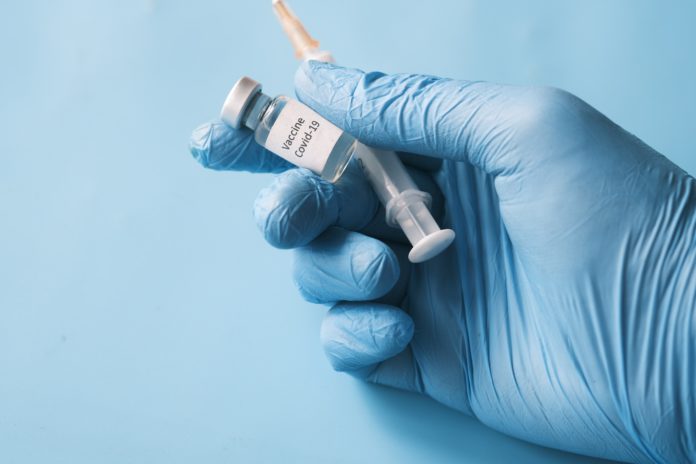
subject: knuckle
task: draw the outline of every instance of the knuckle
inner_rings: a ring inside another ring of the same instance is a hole
[[[572,120],[577,120],[584,105],[582,101],[572,94],[564,90],[552,87],[540,87],[531,89],[525,94],[518,108],[521,116],[520,123],[523,129],[525,128],[535,131],[541,128],[545,128],[552,127],[556,129],[567,127],[566,123]]]

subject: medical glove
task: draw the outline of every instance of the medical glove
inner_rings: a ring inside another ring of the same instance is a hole
[[[254,144],[251,133],[233,130],[217,121],[196,129],[191,142],[192,154],[207,168],[280,173],[255,203],[255,220],[268,243],[280,248],[295,248],[294,278],[302,295],[310,302],[332,305],[321,328],[321,340],[332,367],[368,381],[418,392],[475,417],[495,429],[524,440],[577,453],[632,462],[680,463],[696,461],[696,181],[682,170],[572,94],[551,88],[518,87],[417,75],[383,75],[311,61],[302,65],[295,77],[298,98],[368,145],[400,151],[419,187],[433,195],[433,211],[440,222],[458,233],[455,245],[431,261],[413,266],[405,257],[409,248],[399,230],[385,226],[383,209],[355,164],[335,185],[290,165]]]

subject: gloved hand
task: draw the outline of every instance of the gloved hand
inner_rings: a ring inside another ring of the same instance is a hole
[[[191,142],[192,153],[206,168],[280,172],[271,186],[260,192],[254,214],[265,239],[278,248],[296,248],[294,278],[302,295],[310,302],[332,304],[321,329],[321,340],[332,367],[369,381],[418,392],[475,417],[497,430],[528,441],[583,454],[635,462],[696,462],[696,180],[576,97],[555,89],[508,86],[413,75],[382,75],[310,61],[295,75],[298,98],[368,145],[444,159],[438,169],[411,156],[411,172],[423,190],[431,191],[441,223],[457,231],[456,245],[429,262],[413,266],[404,258],[409,248],[399,231],[385,226],[383,210],[355,165],[335,185],[295,168],[255,144],[249,131],[235,131],[217,121],[197,128]]]

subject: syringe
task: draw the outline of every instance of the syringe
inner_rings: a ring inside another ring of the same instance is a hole
[[[431,199],[429,194],[418,189],[395,152],[375,149],[358,142],[355,154],[359,161],[366,176],[385,208],[387,223],[393,227],[401,227],[413,247],[409,254],[409,261],[416,263],[423,262],[435,256],[448,247],[454,239],[455,233],[450,229],[440,229],[429,210]],[[297,59],[335,62],[330,52],[319,50],[319,42],[309,35],[303,25],[283,0],[273,0],[273,8],[294,49]]]

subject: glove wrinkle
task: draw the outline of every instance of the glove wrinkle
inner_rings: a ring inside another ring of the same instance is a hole
[[[331,303],[343,300],[361,301],[377,299],[387,294],[399,280],[399,263],[393,251],[384,243],[356,232],[352,232],[336,227],[331,227],[308,245],[295,249],[294,272],[295,282],[303,297],[313,303]]]
[[[371,304],[339,303],[328,312],[322,324],[321,333],[321,341],[334,370],[356,373],[363,378],[369,376],[379,363],[398,354],[405,348],[413,335],[413,324],[410,318],[399,309],[387,305]]]

